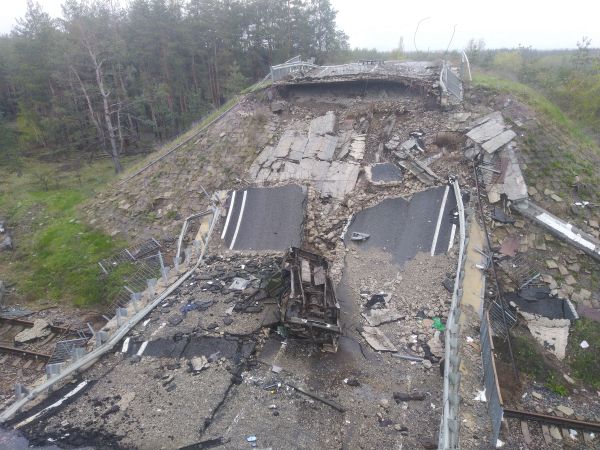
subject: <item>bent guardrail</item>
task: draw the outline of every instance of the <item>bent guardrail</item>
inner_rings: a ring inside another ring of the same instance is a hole
[[[455,178],[452,182],[456,199],[459,216],[459,230],[460,234],[458,262],[451,303],[446,325],[445,341],[444,374],[443,409],[439,433],[438,450],[458,449],[458,440],[460,423],[458,419],[460,371],[459,373],[460,359],[458,354],[459,342],[460,299],[462,298],[462,283],[464,276],[464,255],[466,243],[465,211],[458,182]]]
[[[136,312],[130,319],[122,323],[123,316],[118,310],[116,320],[120,324],[110,338],[105,331],[99,331],[95,333],[97,345],[95,349],[79,358],[66,368],[56,367],[48,374],[50,379],[32,389],[17,400],[0,414],[0,424],[14,417],[27,403],[53,387],[57,383],[80,370],[84,370],[113,348],[132,328],[174,291],[199,267],[203,260],[208,246],[204,245],[194,266],[185,273],[140,311],[132,293],[132,300],[133,308]],[[213,210],[213,216],[207,234],[206,243],[208,243],[220,214],[220,209],[217,205]]]

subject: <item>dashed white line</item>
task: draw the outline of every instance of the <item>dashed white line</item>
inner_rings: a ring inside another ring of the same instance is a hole
[[[449,185],[446,186],[439,213],[436,227],[435,232],[432,243],[431,252],[431,256],[434,256],[440,229],[442,219],[444,210],[448,195],[449,189]]]
[[[124,341],[122,347],[122,353],[127,353],[129,345],[130,339],[130,337],[127,337]]]
[[[231,243],[229,249],[232,250],[235,244],[239,230],[242,220],[246,202],[247,195],[247,191],[244,191],[243,196],[242,202],[240,210],[236,227]]]
[[[158,328],[151,333],[150,337],[152,337],[157,334],[160,330],[166,326],[166,322],[163,322]]]
[[[224,227],[221,237],[222,241],[224,239],[226,234],[234,206],[236,195],[236,191],[234,191],[232,195],[232,198],[231,203],[229,207],[228,213]]]
[[[456,224],[453,224],[451,229],[451,233],[449,242],[448,251],[450,251],[453,246],[455,237],[456,227],[457,229]]]
[[[148,341],[144,341],[140,347],[137,353],[136,354],[141,357],[145,350],[148,344]]]

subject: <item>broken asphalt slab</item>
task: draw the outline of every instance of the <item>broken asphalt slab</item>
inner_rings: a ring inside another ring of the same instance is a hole
[[[235,191],[232,195],[227,217],[222,234],[225,243],[231,250],[264,250],[283,251],[292,246],[300,246],[302,242],[302,227],[304,220],[304,213],[306,198],[306,189],[300,186],[291,184],[282,187],[264,188],[250,188],[244,191]]]
[[[371,236],[368,240],[355,244],[359,251],[369,251],[373,249],[383,249],[393,255],[395,261],[401,264],[411,259],[419,252],[430,252],[435,240],[434,254],[446,253],[449,247],[452,234],[451,212],[456,208],[456,200],[452,188],[446,193],[446,188],[442,186],[417,193],[409,200],[399,197],[386,199],[374,206],[366,209],[358,213],[349,227],[345,239],[348,246],[353,232],[367,233]],[[436,234],[437,224],[441,213],[440,226]],[[442,212],[440,212],[445,195],[446,199]]]

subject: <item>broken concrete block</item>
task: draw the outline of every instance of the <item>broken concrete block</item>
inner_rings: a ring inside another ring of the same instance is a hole
[[[190,361],[190,364],[194,372],[199,372],[204,369],[208,368],[210,365],[207,358],[206,357],[202,355],[202,356],[192,358]]]
[[[466,134],[467,136],[474,141],[481,144],[497,136],[504,131],[504,124],[499,122],[495,120],[491,120],[479,126],[474,128]]]
[[[548,260],[547,259],[546,264],[549,269],[556,269],[558,268],[558,264],[553,260]]]
[[[389,309],[371,309],[361,315],[366,319],[370,326],[375,327],[385,323],[396,321],[404,318],[405,317],[396,312]]]
[[[569,284],[567,285],[572,285],[576,284],[577,281],[576,280],[572,275],[569,275],[565,277],[565,283]]]
[[[567,416],[570,416],[574,414],[574,410],[572,408],[562,405],[560,405],[556,408]]]
[[[334,134],[336,122],[336,117],[333,111],[329,111],[323,116],[317,117],[312,120],[309,127],[309,135],[319,135]]]
[[[493,153],[511,141],[516,137],[516,133],[511,130],[506,130],[493,138],[482,144],[482,148],[489,153]]]
[[[282,112],[285,108],[286,105],[285,102],[281,101],[275,101],[271,103],[271,110],[273,113],[277,113]]]
[[[383,351],[396,352],[397,350],[390,340],[378,328],[372,327],[364,327],[361,333],[363,337],[372,348],[377,351]]]
[[[36,319],[34,322],[33,327],[25,330],[17,334],[14,338],[15,343],[20,344],[29,342],[46,337],[51,333],[50,324],[43,319]]]

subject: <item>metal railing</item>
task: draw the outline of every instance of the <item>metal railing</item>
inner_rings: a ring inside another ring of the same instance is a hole
[[[104,273],[108,274],[118,266],[121,264],[135,262],[149,255],[157,253],[161,246],[159,242],[153,238],[143,241],[136,245],[122,250],[116,254],[102,260],[98,262],[98,264]]]
[[[270,75],[273,82],[279,81],[293,73],[300,72],[306,70],[310,70],[321,67],[311,62],[302,61],[297,57],[289,61],[279,65],[271,66],[270,71]]]
[[[445,341],[444,376],[443,409],[440,427],[438,448],[443,450],[450,449],[458,449],[459,433],[460,429],[459,412],[460,361],[459,352],[459,333],[460,303],[462,296],[462,285],[464,277],[465,247],[467,242],[465,212],[459,185],[456,180],[452,180],[459,214],[459,230],[460,234],[458,262],[451,304],[446,325]]]
[[[453,96],[459,101],[463,101],[463,86],[461,78],[456,74],[452,71],[450,65],[446,62],[444,62],[440,74],[440,83],[444,91]]]
[[[190,277],[203,261],[207,248],[207,244],[201,251],[197,261],[190,269],[159,295],[154,297],[153,288],[151,294],[153,299],[140,310],[133,297],[132,299],[134,314],[129,318],[125,309],[125,315],[122,308],[118,308],[116,320],[119,325],[110,337],[106,331],[99,331],[95,332],[96,348],[90,352],[82,355],[76,352],[70,364],[62,363],[53,364],[47,366],[48,379],[30,390],[24,389],[19,383],[16,387],[16,401],[0,413],[0,425],[12,418],[30,401],[53,388],[56,383],[88,367],[114,348],[129,331],[180,286],[184,281]],[[213,217],[206,236],[206,243],[209,241],[219,216],[220,210],[217,206],[213,211]],[[35,415],[24,421],[31,421]],[[84,380],[83,384],[88,383]]]
[[[481,348],[485,390],[488,410],[492,427],[491,444],[495,447],[500,434],[500,430],[504,412],[502,398],[499,386],[495,364],[494,349],[492,334],[492,328],[488,312],[484,310],[480,328],[480,344]]]

